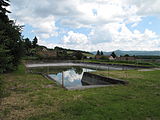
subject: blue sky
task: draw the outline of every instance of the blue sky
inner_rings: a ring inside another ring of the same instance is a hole
[[[13,12],[10,14],[10,18],[15,19],[17,24],[24,25],[24,29],[22,33],[25,39],[27,36],[31,41],[36,35],[38,38],[38,44],[46,46],[50,48],[57,46],[73,49],[77,49],[89,51],[103,50],[104,51],[111,51],[119,49],[122,50],[160,50],[160,7],[160,1],[158,0],[107,0],[56,0],[39,0],[38,2],[35,0],[15,0],[11,2],[11,7],[8,9]]]
[[[142,32],[144,32],[146,28],[155,32],[158,34],[160,34],[160,18],[157,16],[145,16],[147,17],[143,17],[142,20],[143,21],[139,21],[141,22],[135,27],[131,27],[132,25],[133,24],[129,24],[127,25],[129,29],[133,31],[137,29],[138,30]]]

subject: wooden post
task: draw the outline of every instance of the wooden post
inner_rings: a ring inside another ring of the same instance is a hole
[[[64,86],[64,73],[62,71],[62,89]]]
[[[125,67],[123,65],[123,78],[125,78]]]
[[[109,76],[109,65],[108,67],[108,78]]]
[[[127,66],[126,68],[126,80],[127,78]]]
[[[49,74],[49,65],[47,68],[47,74]]]
[[[25,67],[25,75],[27,73],[27,69],[26,65],[24,65]]]

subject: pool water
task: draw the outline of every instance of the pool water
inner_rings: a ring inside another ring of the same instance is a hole
[[[83,74],[84,72],[88,72],[95,71],[94,69],[86,68],[76,67],[75,69],[74,67],[57,73],[49,73],[48,76],[59,83],[65,87],[69,87],[84,86],[88,84],[82,83],[81,78],[82,80]]]

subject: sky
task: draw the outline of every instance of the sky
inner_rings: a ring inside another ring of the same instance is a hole
[[[104,51],[125,50],[143,50],[147,51],[154,50],[160,50],[160,0],[11,0],[11,5],[8,9],[12,12],[9,16],[10,18],[15,20],[18,25],[24,25],[22,35],[26,38],[28,37],[31,41],[37,35],[39,45],[43,45],[53,49],[56,46],[67,48],[74,49],[89,51],[95,51],[100,50]]]

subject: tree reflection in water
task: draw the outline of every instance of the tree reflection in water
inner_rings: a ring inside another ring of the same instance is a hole
[[[82,75],[83,69],[80,67],[75,67],[74,70],[76,73],[80,75],[81,73]]]

